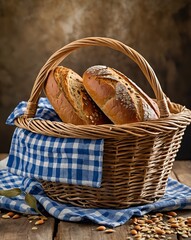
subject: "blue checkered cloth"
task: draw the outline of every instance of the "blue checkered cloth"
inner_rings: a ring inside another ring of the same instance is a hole
[[[58,219],[66,221],[77,222],[88,220],[98,224],[103,225],[110,227],[116,227],[122,225],[128,221],[132,216],[142,216],[150,212],[167,211],[175,210],[180,209],[191,209],[191,188],[176,181],[169,178],[168,181],[166,191],[164,197],[152,204],[149,204],[117,210],[109,209],[86,209],[74,206],[70,204],[62,204],[52,200],[46,196],[46,195],[43,191],[41,184],[37,181],[33,179],[25,178],[13,174],[7,171],[7,169],[2,169],[4,170],[0,170],[0,189],[9,189],[13,188],[18,187],[22,190],[31,194],[37,199],[38,203],[40,203],[39,207],[42,207],[51,215]],[[31,214],[35,214],[33,210],[26,204],[24,200],[24,196],[21,196],[10,198],[0,196],[0,208],[23,213]],[[42,211],[41,208],[38,209]]]
[[[54,182],[58,182],[88,186],[95,187],[100,187],[102,178],[103,146],[103,140],[98,140],[78,139],[49,137],[44,135],[33,133],[27,130],[19,128],[16,128],[12,138],[8,162],[7,166],[12,173],[26,177]]]
[[[54,166],[53,158],[51,158],[49,154],[59,156],[58,152],[53,153],[51,148],[53,143],[50,144],[50,140],[43,144],[43,136],[34,140],[34,136],[26,130],[20,129],[16,129],[12,144],[8,161],[8,169],[0,170],[0,189],[8,190],[14,188],[19,188],[23,191],[31,194],[38,200],[40,211],[42,207],[51,215],[58,219],[68,221],[77,222],[87,220],[93,221],[95,223],[112,227],[116,227],[125,223],[133,216],[141,216],[150,212],[163,211],[169,211],[179,209],[191,209],[191,188],[176,181],[169,178],[168,181],[164,197],[154,203],[119,210],[109,209],[86,209],[74,206],[70,204],[62,204],[52,200],[45,193],[40,182],[34,178],[39,178],[39,174],[48,180],[48,176],[57,180],[54,169],[58,169],[59,164],[61,164],[61,159],[57,160]],[[37,214],[24,202],[24,194],[13,198],[8,198],[0,195],[0,208],[27,214]],[[46,99],[40,99],[37,113],[35,117],[39,118],[55,120],[57,118],[59,122],[59,119]],[[22,101],[10,116],[7,121],[8,124],[14,124],[14,119],[18,116],[22,114],[26,107],[26,103]],[[72,167],[73,157],[71,162],[67,160],[66,161],[66,172],[68,167],[72,169],[75,166],[79,167],[78,162]],[[44,147],[43,152],[46,152],[42,160],[40,145]],[[59,140],[55,138],[54,143],[56,147],[60,144]],[[19,149],[16,145],[20,142]],[[62,174],[59,169],[59,172],[58,176]],[[76,161],[78,161],[75,152]],[[75,177],[79,175],[75,173]],[[49,170],[49,165],[52,170]],[[63,177],[66,177],[65,172]],[[21,146],[24,144],[24,148]],[[82,181],[80,176],[80,182]],[[93,176],[93,182],[95,180]],[[66,153],[63,154],[68,156]],[[101,168],[101,160],[100,165]]]
[[[93,140],[89,139],[60,138],[52,137],[34,133],[24,129],[16,128],[12,138],[9,156],[7,165],[10,172],[25,177],[54,182],[58,182],[94,187],[101,187],[102,175],[103,151],[104,140],[102,139]],[[57,116],[46,98],[41,98],[37,110],[36,118],[57,120]],[[8,124],[13,124],[15,118],[22,114],[26,108],[26,102],[21,102],[9,117],[7,121]]]
[[[48,99],[43,97],[39,99],[38,106],[36,113],[35,119],[41,119],[55,121],[61,121],[59,117],[48,100]],[[19,103],[14,110],[7,119],[6,124],[10,125],[14,125],[14,120],[18,117],[22,115],[25,111],[27,106],[27,102],[25,101],[23,101]]]

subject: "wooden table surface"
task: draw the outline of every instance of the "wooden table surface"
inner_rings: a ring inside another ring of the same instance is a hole
[[[0,216],[0,239],[3,240],[91,240],[117,240],[140,239],[148,239],[152,240],[157,239],[180,239],[191,239],[191,236],[186,238],[183,237],[179,234],[172,233],[167,235],[156,235],[155,238],[147,238],[141,237],[133,238],[130,232],[130,228],[132,225],[132,219],[125,224],[119,227],[115,228],[115,232],[111,233],[106,233],[103,231],[98,231],[95,229],[99,226],[97,224],[89,223],[76,223],[60,221],[49,216],[47,220],[44,224],[36,226],[34,224],[35,220],[32,221],[28,219],[28,217],[23,215],[17,219],[3,219],[2,216],[8,212],[4,210],[1,210]],[[191,187],[191,161],[175,161],[171,175],[175,179]],[[191,210],[186,210],[182,211],[175,211],[178,215],[175,217],[185,217],[183,218],[191,217]],[[0,154],[0,159],[3,159],[6,155]],[[191,232],[191,226],[190,229]]]

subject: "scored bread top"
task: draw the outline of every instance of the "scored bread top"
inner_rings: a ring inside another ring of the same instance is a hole
[[[99,124],[110,123],[109,119],[108,119],[93,101],[84,88],[82,78],[76,73],[72,70],[68,68],[61,66],[59,66],[55,69],[54,74],[55,80],[62,91],[65,97],[71,105],[78,116],[83,120],[84,124],[91,124],[95,125]]]
[[[92,98],[100,108],[114,124],[123,124],[131,122],[142,121],[154,119],[158,119],[158,112],[159,114],[158,106],[153,103],[151,105],[152,100],[129,79],[124,75],[116,70],[102,65],[98,65],[89,68],[85,72],[83,76],[83,83],[87,91]]]
[[[160,113],[157,103],[152,99],[140,88],[130,79],[125,75],[119,71],[113,68],[111,69],[121,76],[123,80],[125,80],[126,83],[125,83],[128,87],[128,85],[132,87],[131,88],[135,90],[137,94],[137,97],[141,97],[142,99],[143,108],[145,108],[147,104],[153,109],[155,114],[154,115],[157,115],[158,119],[160,117]],[[149,117],[148,113],[144,116],[144,120],[149,120]],[[154,116],[153,117],[151,112],[151,118],[152,118],[156,119],[155,118]]]

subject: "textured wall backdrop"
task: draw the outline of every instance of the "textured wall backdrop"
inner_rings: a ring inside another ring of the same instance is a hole
[[[185,0],[111,0],[32,0],[28,1],[22,0],[0,0],[0,21],[1,25],[0,52],[0,152],[7,152],[9,149],[13,127],[4,125],[6,119],[16,105],[22,100],[28,100],[34,81],[41,67],[52,53],[66,44],[77,39],[90,36],[102,36],[117,39],[132,47],[144,56],[148,61],[155,71],[164,91],[171,100],[185,105],[191,109],[191,75],[190,71],[191,41],[191,0]],[[62,64],[72,68],[80,74],[88,67],[95,64],[104,64],[114,67],[123,72],[133,79],[145,91],[152,96],[152,91],[139,69],[125,56],[112,50],[103,48],[93,47],[79,50],[70,55]],[[191,152],[189,144],[191,137],[188,129],[178,157],[191,159]]]

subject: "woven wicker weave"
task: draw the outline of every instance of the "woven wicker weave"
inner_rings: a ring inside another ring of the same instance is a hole
[[[43,181],[42,184],[45,191],[49,197],[60,202],[69,202],[74,205],[83,207],[118,208],[125,208],[135,204],[151,203],[164,195],[167,180],[173,164],[176,155],[180,147],[181,141],[186,127],[191,121],[191,111],[182,106],[171,102],[165,95],[153,70],[145,59],[141,55],[131,48],[116,40],[106,38],[92,37],[78,40],[66,45],[51,56],[42,68],[34,84],[25,114],[15,120],[15,124],[20,127],[27,129],[33,132],[58,137],[97,139],[104,139],[103,175],[101,188],[95,188],[59,183]],[[75,50],[87,46],[105,46],[121,52],[133,60],[139,67],[150,84],[155,94],[160,111],[161,117],[157,120],[119,125],[86,125],[80,126],[58,122],[54,122],[47,120],[39,120],[34,118],[39,98],[43,89],[45,81],[50,71],[61,63],[69,54]]]

